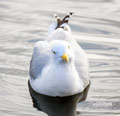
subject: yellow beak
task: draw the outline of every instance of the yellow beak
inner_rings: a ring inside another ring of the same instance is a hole
[[[64,61],[69,62],[69,59],[67,54],[63,53],[63,57],[62,55],[61,57]]]

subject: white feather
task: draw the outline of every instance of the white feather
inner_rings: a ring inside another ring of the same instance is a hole
[[[48,28],[48,35],[49,35],[54,31],[57,26],[57,24],[56,23],[52,23]]]
[[[89,83],[89,66],[86,54],[85,53],[81,47],[77,44],[76,40],[72,37],[71,33],[68,32],[61,29],[54,30],[55,26],[55,24],[52,24],[50,28],[49,33],[51,33],[45,41],[36,43],[30,67],[30,83],[32,87],[36,92],[47,95],[54,96],[67,96],[82,92],[86,87]],[[72,51],[73,49],[74,54],[70,51],[69,51],[71,56],[72,54],[74,57],[74,61],[69,64],[63,65],[63,66],[58,64],[54,62],[52,51],[52,47],[56,45],[57,46],[59,46],[60,43],[60,47],[57,52],[58,52],[58,56],[62,53],[60,52],[66,51],[68,44],[72,45],[71,46]],[[51,44],[54,42],[56,44]],[[58,40],[60,41],[55,41]]]

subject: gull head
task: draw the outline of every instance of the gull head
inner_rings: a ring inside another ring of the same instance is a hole
[[[55,63],[66,64],[73,62],[74,60],[75,55],[71,45],[69,42],[60,40],[54,40],[51,44],[51,48],[52,56],[53,60]]]

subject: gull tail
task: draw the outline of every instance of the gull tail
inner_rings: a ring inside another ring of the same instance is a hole
[[[70,18],[73,14],[73,12],[70,12],[69,14],[65,16],[62,20],[56,15],[55,17],[57,20],[57,25],[56,29],[59,28],[63,28],[62,25],[64,24],[68,24]]]
[[[71,16],[72,16],[74,12],[71,12],[62,19],[55,14],[54,15],[54,16],[57,21],[56,23],[52,23],[49,27],[48,30],[48,34],[49,34],[55,30],[59,28],[61,28],[65,30],[66,31],[70,32],[71,34],[71,30],[68,24]]]

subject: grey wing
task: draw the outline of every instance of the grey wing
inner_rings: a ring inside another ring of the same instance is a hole
[[[30,67],[29,72],[30,78],[35,79],[40,75],[42,71],[45,66],[50,60],[51,56],[50,52],[51,54],[50,50],[49,45],[47,42],[43,41],[40,41],[36,43],[34,47],[34,50],[30,64]]]
[[[80,78],[82,79],[84,84],[84,88],[86,88],[90,81],[89,74],[89,65],[88,60],[86,54],[83,50],[79,45],[76,45],[75,50],[75,66]]]

